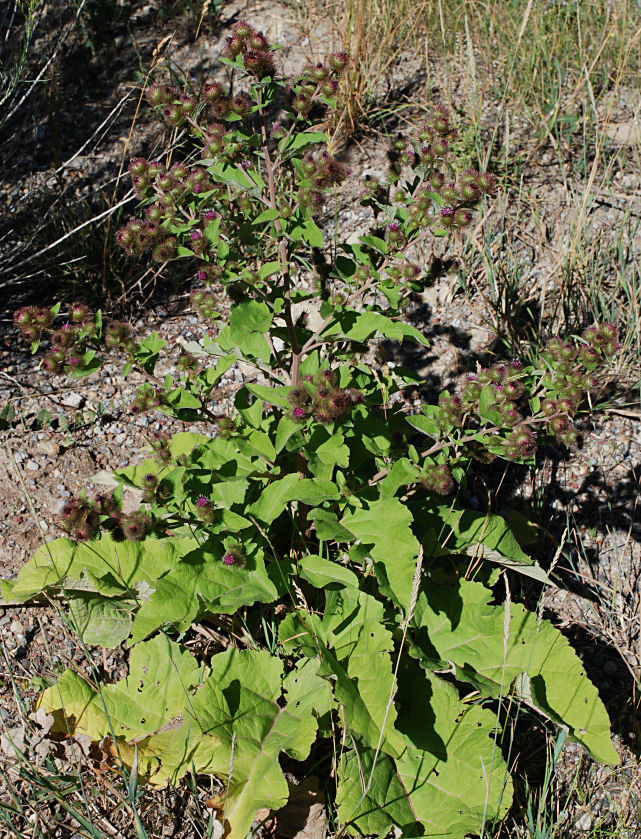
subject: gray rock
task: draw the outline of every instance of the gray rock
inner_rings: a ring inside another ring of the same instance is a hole
[[[61,403],[67,407],[70,407],[76,409],[80,408],[85,402],[85,397],[81,394],[77,392],[72,392],[65,394],[61,400]]]

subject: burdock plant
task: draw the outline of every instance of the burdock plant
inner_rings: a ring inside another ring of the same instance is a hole
[[[134,159],[129,169],[141,209],[117,234],[117,244],[133,257],[185,261],[193,267],[193,304],[203,320],[203,339],[185,344],[172,373],[161,379],[154,371],[165,342],[73,305],[66,313],[30,308],[18,311],[14,322],[35,345],[47,333],[52,345],[42,364],[55,373],[79,377],[116,358],[145,379],[132,404],[133,412],[156,411],[209,430],[151,437],[149,459],[113,473],[117,481],[143,490],[141,510],[124,515],[118,493],[68,501],[60,522],[67,535],[48,543],[3,591],[17,601],[41,592],[66,591],[79,634],[104,647],[126,641],[130,649],[129,678],[106,686],[67,670],[37,699],[61,736],[87,735],[115,765],[135,768],[138,784],[178,784],[186,774],[214,778],[217,792],[210,800],[231,839],[245,838],[258,811],[278,812],[289,800],[288,778],[316,777],[338,830],[356,834],[454,837],[461,838],[508,813],[513,786],[504,756],[502,709],[530,705],[601,761],[617,763],[605,709],[566,638],[548,622],[501,594],[505,566],[545,583],[547,574],[528,556],[538,534],[523,518],[464,508],[466,475],[494,458],[532,464],[541,443],[568,446],[618,344],[616,327],[596,324],[577,338],[554,338],[536,361],[497,360],[413,413],[406,393],[419,382],[411,370],[375,364],[371,350],[380,339],[426,345],[425,336],[402,316],[411,299],[444,271],[446,239],[469,225],[476,209],[498,186],[491,173],[458,168],[451,150],[456,129],[448,108],[436,104],[412,136],[393,139],[387,176],[361,182],[357,200],[371,211],[371,229],[357,237],[341,238],[339,193],[351,174],[323,131],[349,58],[340,52],[288,79],[280,75],[278,53],[262,33],[244,21],[235,26],[224,50],[228,81],[212,80],[195,93],[156,83],[147,90],[147,101],[177,138],[171,161]],[[239,361],[246,374],[229,413],[218,410],[215,387]],[[216,630],[204,654],[184,644],[199,622]]]

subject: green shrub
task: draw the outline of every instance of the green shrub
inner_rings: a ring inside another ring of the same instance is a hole
[[[120,484],[142,489],[144,502],[138,512],[122,513],[122,490],[69,500],[60,519],[67,536],[46,544],[3,592],[15,601],[61,590],[69,599],[69,616],[86,645],[130,645],[129,676],[113,684],[91,683],[70,669],[39,697],[38,706],[56,717],[53,732],[79,734],[108,743],[115,762],[151,785],[176,784],[189,772],[218,778],[221,793],[212,800],[232,839],[246,836],[259,809],[279,810],[289,798],[284,769],[320,777],[336,823],[349,833],[384,835],[394,825],[406,836],[462,837],[507,814],[513,785],[501,749],[497,702],[504,696],[537,709],[602,762],[617,763],[605,709],[570,644],[550,623],[507,598],[497,606],[493,588],[505,567],[545,581],[547,575],[523,550],[536,539],[524,519],[465,509],[458,499],[473,461],[505,460],[532,464],[540,442],[574,443],[574,418],[603,378],[602,369],[618,346],[615,327],[596,325],[577,340],[553,340],[536,363],[498,362],[469,376],[460,393],[445,393],[413,415],[403,394],[418,378],[401,367],[376,368],[369,353],[376,338],[427,345],[424,335],[401,318],[411,296],[442,273],[445,253],[420,262],[419,243],[441,239],[470,223],[474,207],[496,188],[492,175],[457,168],[449,153],[454,131],[447,109],[437,105],[413,142],[395,141],[386,180],[364,182],[360,202],[374,211],[370,232],[349,243],[327,233],[320,219],[329,207],[338,212],[337,189],[350,172],[332,153],[322,128],[348,59],[341,53],[287,81],[278,77],[275,50],[250,25],[240,22],[226,46],[234,92],[213,81],[196,97],[156,84],[147,91],[149,102],[180,135],[184,156],[168,168],[161,161],[133,160],[129,170],[145,213],[118,231],[118,243],[130,254],[191,261],[199,285],[192,298],[212,333],[185,346],[174,374],[159,379],[154,372],[165,343],[156,333],[140,340],[125,323],[105,322],[78,303],[55,328],[59,310],[21,309],[15,321],[35,347],[47,331],[52,345],[42,364],[53,372],[80,378],[116,356],[146,379],[132,405],[134,413],[153,409],[183,421],[206,423],[213,431],[151,438],[149,460],[113,473]],[[215,387],[237,362],[256,373],[239,386],[230,415],[215,412]],[[181,642],[198,620],[214,625],[220,651],[210,657],[194,655]]]

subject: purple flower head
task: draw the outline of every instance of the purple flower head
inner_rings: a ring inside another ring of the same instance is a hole
[[[206,210],[203,215],[205,219],[209,221],[214,219],[216,217],[216,213],[212,210]]]
[[[206,275],[205,271],[201,270],[197,272],[197,279],[201,281],[205,280],[207,275]]]
[[[236,558],[233,553],[229,552],[223,556],[222,560],[225,565],[230,566],[234,565],[236,562]]]
[[[203,188],[202,184],[197,183],[193,186],[193,190],[194,194],[198,194],[202,192]]]
[[[392,221],[388,226],[388,230],[394,232],[400,230],[400,223],[396,221]]]
[[[454,211],[453,207],[449,206],[447,206],[442,208],[440,212],[442,217],[449,217],[453,216],[454,212]]]
[[[305,412],[302,408],[298,407],[294,408],[293,413],[294,417],[298,419],[303,419],[305,416]]]
[[[197,500],[196,505],[201,508],[203,508],[208,507],[210,503],[209,499],[205,498],[204,496],[200,496]]]
[[[191,235],[191,239],[194,241],[200,240],[202,238],[202,234],[201,232],[197,230],[193,230],[190,235]]]

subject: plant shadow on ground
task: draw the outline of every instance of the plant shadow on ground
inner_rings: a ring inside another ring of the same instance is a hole
[[[46,0],[17,94],[0,108],[0,142],[4,151],[0,187],[5,211],[0,218],[0,309],[3,321],[18,305],[54,303],[58,298],[80,298],[121,312],[142,307],[158,288],[162,296],[171,283],[149,282],[145,267],[123,257],[113,245],[114,232],[133,208],[133,203],[116,206],[126,198],[130,185],[126,170],[129,157],[139,154],[153,155],[166,141],[163,130],[152,124],[146,107],[137,112],[141,80],[158,56],[153,52],[167,34],[177,46],[190,48],[199,25],[200,4],[159,0],[147,5],[139,0],[127,4],[88,2],[81,6]],[[199,30],[216,42],[240,14],[235,10],[217,12],[218,4],[212,2]],[[47,65],[37,85],[30,86],[29,77],[36,77],[42,65]],[[24,93],[24,101],[12,111],[16,102]]]

